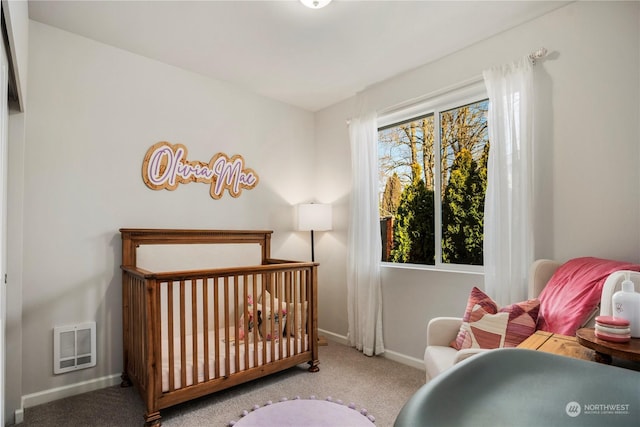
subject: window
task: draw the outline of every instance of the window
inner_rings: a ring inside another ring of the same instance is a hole
[[[379,122],[378,137],[380,216],[383,248],[382,262],[429,265],[458,269],[475,269],[461,266],[483,266],[483,222],[489,145],[487,123],[488,100],[482,88],[477,88],[440,98],[381,118]]]

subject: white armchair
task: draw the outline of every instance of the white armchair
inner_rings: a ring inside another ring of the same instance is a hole
[[[452,317],[438,317],[432,319],[427,326],[427,344],[424,355],[424,360],[426,371],[426,380],[428,381],[458,362],[476,354],[490,350],[472,348],[470,349],[457,350],[449,346],[456,337],[462,323],[462,318]],[[536,298],[540,293],[561,263],[544,259],[535,261],[530,268],[528,290],[529,298]]]

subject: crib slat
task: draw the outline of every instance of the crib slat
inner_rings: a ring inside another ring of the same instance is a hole
[[[304,316],[304,304],[301,299],[300,286],[300,272],[296,271],[294,274],[294,278],[295,282],[294,287],[294,294],[293,298],[296,305],[296,307],[300,306],[300,311],[296,310],[297,314],[294,320],[293,329],[293,336],[295,337],[294,348],[294,355],[298,354],[299,350],[299,339],[303,338],[303,334],[299,334],[298,332],[301,328],[302,320],[302,316]]]
[[[271,361],[275,361],[275,356],[276,344],[274,340],[274,336],[276,328],[275,323],[275,315],[277,312],[274,306],[274,302],[275,298],[273,296],[270,300],[270,307],[271,315],[269,320],[271,328],[271,346],[270,344]],[[271,272],[270,276],[269,289],[272,295],[275,295],[276,290],[276,286],[277,277],[276,273]]]
[[[181,387],[186,387],[186,324],[185,301],[185,281],[181,279],[179,288],[180,300],[180,345],[180,361],[181,383]]]
[[[259,354],[258,350],[259,348],[258,344],[259,342],[259,328],[260,326],[258,321],[257,304],[255,299],[257,294],[257,288],[258,286],[257,281],[258,275],[254,274],[253,287],[253,292],[254,304],[252,305],[253,325],[252,331],[253,337],[253,356],[254,366],[258,366]]]
[[[277,313],[278,317],[278,322],[275,326],[274,333],[274,339],[277,339],[278,349],[278,360],[283,358],[284,347],[283,346],[284,341],[283,336],[284,318],[282,310],[282,304],[284,301],[284,277],[286,274],[286,272],[279,272],[275,273],[277,278],[276,282],[277,290],[276,294],[279,295],[279,302],[275,312]]]
[[[234,349],[235,357],[235,370],[236,372],[240,370],[240,348],[239,350],[240,341],[238,332],[239,318],[238,314],[239,300],[239,282],[238,284],[239,276],[234,274],[232,277],[233,286],[234,302],[233,308],[234,307],[233,313],[234,313],[233,329],[234,335],[233,340],[235,351]]]
[[[140,298],[138,294],[140,284],[136,281],[135,281],[131,290],[130,291],[132,302],[130,307],[131,325],[131,333],[129,342],[132,349],[131,365],[135,376],[137,376],[139,372],[139,359],[141,355],[139,345],[136,340],[139,336],[139,318]]]
[[[310,332],[310,327],[312,302],[309,301],[308,288],[309,284],[308,279],[308,271],[304,271],[300,273],[301,285],[301,300],[308,301],[308,305],[307,310],[305,316],[301,320],[301,325],[303,334],[306,334],[307,339],[303,341],[301,347],[301,351],[308,351],[308,346],[309,340],[308,335]]]
[[[225,276],[223,281],[224,283],[224,299],[223,301],[224,309],[223,308],[224,315],[223,323],[224,327],[225,357],[225,373],[224,377],[227,378],[230,373],[230,362],[229,327],[229,305],[228,307],[229,299],[229,280],[228,276]]]
[[[213,279],[213,284],[214,300],[213,305],[215,308],[216,312],[214,316],[214,325],[215,347],[214,373],[214,377],[217,378],[220,376],[220,351],[219,316],[217,312],[219,305],[219,292],[218,288],[219,280],[216,278]]]
[[[243,304],[241,305],[242,309],[242,319],[244,319],[241,325],[237,323],[238,327],[242,327],[244,334],[243,340],[244,346],[244,363],[245,369],[249,368],[249,340],[250,332],[248,326],[249,319],[248,314],[248,307],[249,283],[249,275],[245,274],[243,277]]]
[[[169,379],[169,389],[170,391],[175,389],[175,370],[174,337],[174,305],[173,296],[174,292],[173,287],[173,280],[167,283],[167,304],[168,322],[167,320],[168,349],[169,373],[168,371]]]
[[[267,286],[267,282],[269,279],[269,274],[262,274],[261,291],[261,295],[265,295],[265,293]],[[267,311],[266,305],[263,305],[262,316],[262,321],[263,325],[261,327],[261,331],[266,331]],[[265,364],[267,360],[267,348],[266,341],[264,341],[262,346],[263,364]],[[267,337],[263,337],[263,339],[265,338]]]
[[[144,332],[144,321],[143,310],[145,310],[144,299],[143,284],[137,291],[139,295],[137,295],[137,302],[138,310],[136,316],[136,337],[137,339],[136,344],[139,352],[143,357],[137,360],[136,363],[138,371],[142,371],[143,369],[145,350],[144,341],[146,338]],[[145,387],[147,385],[145,382]]]
[[[208,278],[202,278],[202,293],[203,297],[202,301],[203,305],[203,346],[204,366],[203,373],[205,382],[210,379],[209,372],[209,335],[208,331],[209,329],[208,324],[209,320],[208,303],[208,296],[209,296],[207,284],[208,282]]]
[[[126,312],[127,318],[126,325],[127,329],[125,331],[126,334],[124,342],[128,350],[125,352],[126,364],[125,369],[131,370],[133,375],[137,375],[135,369],[137,354],[138,354],[137,349],[133,342],[133,338],[135,335],[135,325],[136,319],[134,313],[134,309],[137,308],[137,301],[135,291],[137,289],[138,285],[136,278],[133,278],[127,274],[126,281],[126,287],[125,291],[127,295],[128,305],[124,308],[128,311]]]
[[[148,338],[151,343],[147,355],[152,366],[162,366],[162,347],[161,324],[162,314],[161,310],[162,304],[161,285],[160,281],[154,280],[148,289],[147,314],[147,319],[151,321],[147,326],[149,331]],[[148,397],[149,401],[155,402],[155,396],[162,392],[162,370],[158,369],[158,374],[150,378],[150,383],[147,390],[152,390]],[[157,414],[157,406],[155,411]]]
[[[136,297],[137,301],[137,311],[135,315],[136,320],[135,322],[136,326],[135,337],[135,344],[141,357],[136,362],[136,368],[138,372],[143,372],[146,356],[145,352],[146,348],[144,344],[146,339],[145,328],[145,314],[144,312],[146,308],[145,302],[144,283],[140,283],[140,285],[137,289],[137,293]],[[147,383],[145,382],[144,386],[147,387]]]
[[[130,319],[129,324],[129,329],[130,333],[127,340],[128,346],[131,349],[128,361],[133,375],[136,379],[139,374],[138,369],[138,359],[140,354],[138,346],[134,339],[137,335],[137,324],[138,320],[136,314],[139,305],[137,292],[139,285],[137,278],[127,283],[129,284],[128,291],[130,301],[128,314]]]
[[[286,301],[286,305],[287,315],[286,320],[281,327],[282,331],[283,339],[286,340],[286,357],[289,357],[291,354],[291,337],[289,331],[290,326],[293,321],[293,317],[291,317],[295,312],[295,304],[291,304],[292,292],[292,284],[291,277],[293,273],[289,271],[286,276],[284,293],[284,300]]]
[[[191,317],[192,339],[192,370],[193,384],[197,384],[199,376],[198,367],[198,337],[197,306],[197,296],[196,279],[191,279]]]

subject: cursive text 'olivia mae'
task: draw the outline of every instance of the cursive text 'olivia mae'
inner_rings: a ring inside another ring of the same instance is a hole
[[[185,184],[191,182],[210,183],[210,196],[215,199],[221,198],[226,189],[232,197],[239,197],[243,189],[251,189],[255,187],[260,179],[252,169],[244,168],[244,159],[239,155],[235,155],[230,158],[225,153],[218,153],[207,163],[187,160],[187,148],[181,144],[171,144],[167,142],[160,142],[149,148],[144,158],[142,170],[143,180],[148,187],[154,190],[175,190],[179,184]]]

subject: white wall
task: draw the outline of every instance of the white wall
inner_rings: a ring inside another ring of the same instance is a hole
[[[637,121],[640,110],[639,62],[640,28],[640,5],[636,2],[577,2],[420,68],[380,83],[363,91],[371,107],[380,111],[395,105],[481,76],[483,69],[513,61],[544,45],[550,52],[549,58],[536,66],[538,122],[536,126],[536,257],[554,258],[562,261],[579,256],[594,256],[640,262],[640,189],[639,158],[640,134]],[[345,267],[344,263],[350,175],[350,153],[346,120],[354,114],[355,97],[316,113],[316,143],[320,150],[317,162],[319,193],[335,201],[340,220],[330,238],[340,245],[323,245],[317,255],[324,276],[320,297],[321,327],[344,337],[347,333]],[[470,287],[483,284],[482,275],[476,275],[384,268],[382,273],[384,338],[387,349],[406,357],[408,362],[419,362],[424,352],[426,325],[429,319],[441,315],[462,315]],[[330,159],[336,167],[325,164]]]
[[[311,113],[246,92],[238,88],[129,53],[32,21],[30,30],[29,85],[24,170],[24,185],[23,309],[22,314],[23,348],[22,393],[28,395],[122,372],[121,336],[120,227],[133,227],[274,229],[272,256],[284,258],[306,258],[308,251],[307,235],[292,232],[294,205],[312,196],[314,122]],[[225,194],[220,200],[211,199],[208,184],[194,183],[179,186],[175,191],[152,191],[144,185],[140,171],[146,149],[160,140],[186,145],[189,160],[209,161],[217,152],[243,155],[246,167],[254,169],[261,180],[255,189],[245,190],[238,199]],[[97,367],[55,376],[52,369],[52,327],[92,320],[97,321]]]

